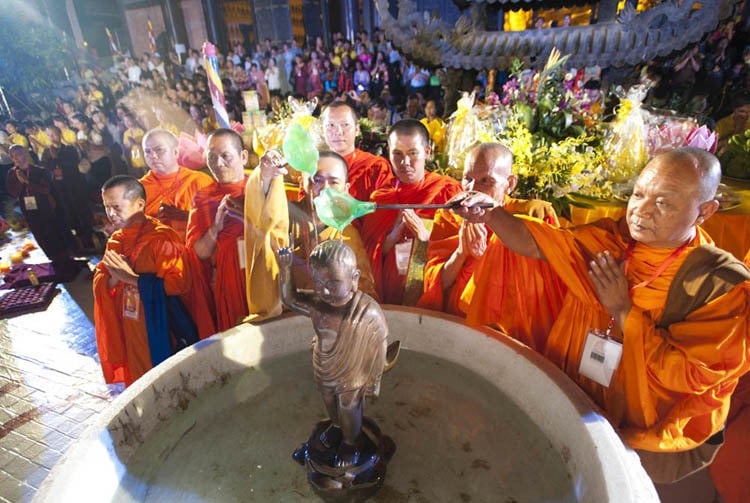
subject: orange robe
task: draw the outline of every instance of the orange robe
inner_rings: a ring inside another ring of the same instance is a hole
[[[111,291],[108,286],[110,275],[103,263],[98,263],[93,280],[95,333],[100,362],[106,383],[124,382],[128,386],[152,367],[143,307],[138,291],[138,287],[120,282]],[[153,273],[164,280],[164,288],[167,295],[184,295],[191,288],[191,275],[185,260],[185,246],[175,232],[155,219],[146,216],[145,222],[115,231],[107,242],[106,249],[124,255],[135,273]]]
[[[374,155],[356,148],[353,152],[345,157],[349,169],[348,173],[349,193],[355,198],[362,201],[368,201],[371,193],[375,190],[388,184],[393,178],[391,167],[388,160],[382,157]]]
[[[425,268],[424,293],[417,306],[446,312],[467,318],[467,322],[472,325],[489,325],[539,351],[543,352],[547,335],[562,305],[565,287],[556,276],[547,262],[524,257],[508,250],[497,237],[488,230],[488,248],[481,258],[468,257],[447,296],[444,295],[442,280],[443,267],[458,246],[458,234],[462,219],[448,210],[438,210],[435,217],[427,253],[428,261]],[[507,198],[504,206],[507,211],[516,214],[529,214],[538,202]],[[558,227],[557,217],[553,213],[544,218],[547,223]]]
[[[632,291],[632,307],[623,328],[623,349],[621,361],[608,389],[577,373],[587,332],[592,328],[606,329],[610,315],[599,302],[588,274],[589,264],[596,253],[608,250],[616,260],[622,260],[630,240],[624,219],[617,221],[604,219],[592,224],[569,229],[554,229],[537,221],[526,220],[525,224],[557,274],[568,288],[562,308],[548,338],[545,355],[564,371],[602,407],[609,418],[632,447],[648,451],[669,452],[688,450],[696,447],[723,428],[729,407],[730,398],[740,376],[749,369],[747,342],[750,286],[746,282],[689,314],[684,321],[673,323],[666,330],[655,326],[664,311],[668,289],[676,272],[691,250],[700,245],[710,243],[710,238],[698,227],[695,238],[664,272],[649,283]],[[656,269],[675,251],[635,244],[627,275],[630,286],[649,280]]]
[[[719,450],[713,462],[710,466],[710,475],[724,503],[744,503],[750,501],[750,484],[748,480],[750,476],[750,374],[746,374],[740,380],[732,396],[730,410],[728,414],[724,435],[725,441]],[[750,250],[743,261],[750,267]]]
[[[399,275],[395,259],[395,248],[384,254],[382,248],[384,240],[393,227],[399,214],[399,210],[378,210],[363,217],[360,232],[369,255],[378,296],[384,304],[401,304],[403,299],[406,275]],[[393,184],[373,192],[370,199],[377,204],[400,204],[407,203],[414,204],[445,203],[461,191],[461,186],[457,181],[450,177],[425,171],[425,178],[419,183],[410,185],[400,184],[396,178]],[[418,217],[431,220],[435,213],[434,209],[416,210]]]
[[[244,233],[243,217],[232,214],[225,216],[223,229],[218,233],[216,247],[211,257],[202,262],[205,283],[211,285],[211,291],[214,300],[217,330],[224,331],[242,322],[248,314],[248,308],[245,287],[245,275],[240,262],[239,248],[243,247]],[[189,249],[194,250],[194,245],[206,232],[213,223],[217,208],[226,193],[238,199],[244,196],[246,179],[232,184],[221,184],[215,182],[197,192],[189,216],[186,237],[186,243]]]
[[[165,204],[177,207],[179,209],[189,212],[191,208],[194,195],[201,189],[213,183],[213,179],[208,175],[202,172],[180,167],[177,172],[167,175],[161,175],[151,171],[147,172],[140,180],[146,191],[146,203],[145,214],[156,218],[161,204]],[[185,240],[187,220],[179,220],[161,219],[162,223],[171,227]]]

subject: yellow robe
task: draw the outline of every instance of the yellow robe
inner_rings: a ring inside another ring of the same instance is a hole
[[[244,242],[245,248],[245,280],[249,315],[244,321],[259,321],[277,316],[283,311],[278,281],[279,269],[275,254],[279,248],[289,246],[289,221],[285,188],[282,176],[275,177],[271,183],[267,195],[263,193],[260,169],[256,168],[248,178],[245,190],[244,216],[245,222]]]

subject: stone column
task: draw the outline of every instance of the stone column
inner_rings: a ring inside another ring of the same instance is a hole
[[[187,32],[184,18],[181,7],[178,0],[162,0],[161,4],[163,17],[165,21],[166,29],[173,45],[170,49],[175,51],[174,44],[184,44],[187,50],[188,42]]]
[[[209,40],[218,47],[220,51],[225,51],[228,44],[227,36],[224,19],[223,4],[222,0],[202,0],[202,4],[206,19],[206,24]]]

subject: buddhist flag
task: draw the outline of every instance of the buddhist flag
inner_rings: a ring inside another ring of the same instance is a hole
[[[109,42],[113,54],[119,54],[119,50],[116,44],[112,34],[108,27],[105,27],[105,29]]]
[[[207,41],[203,43],[204,63],[204,67],[206,71],[209,88],[213,107],[216,117],[218,123],[221,128],[229,128],[230,126],[228,115],[226,108],[223,86],[219,74],[219,70],[216,49],[214,45]]]
[[[154,32],[153,26],[150,17],[147,21],[147,28],[149,44],[150,51],[153,55],[153,53],[157,52],[157,47]]]

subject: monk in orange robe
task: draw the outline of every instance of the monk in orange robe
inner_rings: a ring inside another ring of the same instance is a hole
[[[710,475],[724,503],[742,503],[750,501],[750,486],[748,482],[750,461],[750,375],[746,374],[740,380],[732,396],[730,409],[728,415],[724,434],[725,440],[710,467]],[[744,259],[745,264],[750,268],[750,249]]]
[[[355,141],[360,132],[358,122],[357,112],[347,102],[337,101],[328,105],[321,116],[326,142],[330,149],[342,156],[345,160],[349,168],[349,193],[356,199],[367,201],[373,191],[387,184],[393,177],[390,165],[385,158],[371,154],[355,147]]]
[[[94,313],[98,354],[106,383],[122,382],[128,386],[152,367],[152,357],[146,325],[145,308],[141,298],[143,293],[139,289],[139,275],[153,274],[162,279],[165,294],[169,296],[184,295],[191,288],[191,275],[185,260],[185,246],[174,230],[145,215],[145,190],[135,178],[117,175],[104,184],[102,189],[104,206],[111,223],[117,229],[108,240],[103,258],[96,268],[93,281],[94,301]]]
[[[404,264],[408,263],[413,246],[426,246],[430,233],[422,219],[433,220],[435,209],[378,210],[362,218],[361,231],[370,258],[378,295],[383,303],[398,304],[403,303],[406,281],[406,271]],[[404,119],[394,124],[389,135],[389,150],[395,176],[391,184],[372,193],[370,200],[378,204],[412,204],[445,203],[461,191],[460,183],[450,177],[425,171],[425,164],[431,152],[429,135],[423,124],[416,120]]]
[[[428,245],[424,279],[424,293],[417,306],[465,317],[471,312],[471,324],[488,324],[541,352],[549,330],[561,306],[564,290],[547,263],[510,252],[484,225],[470,223],[446,209],[438,209],[435,215]],[[512,173],[513,154],[504,146],[498,143],[485,143],[474,147],[466,156],[462,183],[464,190],[474,190],[488,195],[495,205],[501,205],[512,214],[530,214],[558,227],[556,214],[549,203],[542,201],[529,201],[510,198],[508,194],[516,187],[517,179]],[[530,277],[539,276],[536,281],[524,282],[506,281],[520,268]]]
[[[248,156],[239,134],[229,129],[220,129],[213,132],[208,139],[207,163],[216,180],[213,184],[199,191],[195,196],[187,227],[187,244],[204,263],[203,272],[209,279],[216,310],[217,329],[222,332],[242,322],[250,313],[246,283],[246,269],[251,266],[247,274],[270,267],[276,267],[275,256],[270,256],[274,263],[269,266],[267,254],[262,254],[266,246],[271,246],[271,238],[266,239],[263,233],[271,229],[288,228],[287,211],[272,211],[266,214],[260,209],[251,211],[255,218],[265,221],[264,227],[252,230],[259,235],[253,237],[254,243],[246,243],[245,212],[248,204],[262,206],[262,202],[245,200],[246,186],[254,187],[253,192],[255,200],[261,194],[273,191],[268,197],[286,199],[281,175],[286,172],[282,163],[271,156],[279,154],[272,150],[261,159],[260,167],[249,177],[244,176],[244,167]],[[276,306],[274,311],[281,312],[281,302],[272,270],[262,270],[267,279],[263,288],[251,293],[263,306]],[[262,257],[252,254],[248,257],[252,263],[248,264],[247,248],[254,249],[259,238],[262,242],[258,246]],[[262,300],[268,297],[272,299],[267,302]]]
[[[357,288],[377,300],[377,296],[369,258],[359,233],[353,225],[348,225],[341,232],[322,223],[312,211],[312,199],[318,196],[322,190],[329,188],[342,192],[348,192],[347,175],[348,163],[338,154],[331,151],[320,151],[316,173],[309,180],[308,185],[301,188],[305,196],[299,203],[289,203],[290,220],[290,233],[293,238],[292,247],[293,257],[291,269],[296,287],[302,290],[313,290],[310,272],[309,257],[316,244],[333,239],[341,240],[351,248],[355,255],[360,273]]]
[[[653,158],[636,179],[625,217],[619,221],[606,219],[573,229],[555,229],[546,224],[512,216],[499,206],[487,212],[475,204],[482,196],[467,197],[458,213],[472,222],[486,222],[508,248],[526,256],[547,260],[568,288],[561,311],[550,332],[545,355],[568,374],[601,408],[631,446],[638,450],[643,464],[655,482],[672,482],[690,473],[677,465],[691,456],[690,468],[699,468],[710,462],[726,420],[732,394],[740,377],[750,369],[748,349],[750,272],[740,261],[711,245],[711,240],[698,226],[719,209],[715,196],[721,174],[719,163],[713,154],[694,148],[679,148]],[[597,336],[608,330],[610,340]],[[618,341],[622,359],[615,358]]]
[[[144,157],[149,170],[140,180],[146,191],[146,214],[159,219],[163,223],[173,228],[184,240],[186,231],[188,217],[194,196],[199,190],[213,183],[212,178],[204,173],[180,166],[177,161],[178,155],[178,139],[168,130],[156,128],[148,131],[144,136],[142,142]]]

